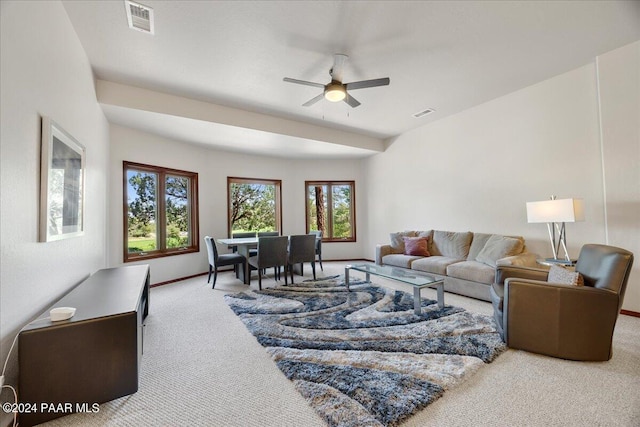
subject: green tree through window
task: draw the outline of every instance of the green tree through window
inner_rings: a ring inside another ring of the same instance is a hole
[[[306,193],[306,216],[307,232],[319,230],[323,232],[323,241],[356,241],[355,222],[355,181],[305,181]]]
[[[123,162],[125,203],[124,203],[125,237],[124,261],[133,261],[143,257],[149,258],[195,252],[199,250],[197,227],[197,173],[176,170],[128,162]]]
[[[167,248],[177,248],[189,246],[190,241],[189,227],[190,219],[188,206],[189,198],[189,178],[178,176],[167,175],[165,179],[166,185],[165,189],[166,209],[166,223],[167,231],[166,236]]]
[[[156,227],[156,216],[157,184],[158,178],[157,174],[132,170],[128,170],[126,176],[128,184],[127,189],[128,210],[127,214],[128,224],[128,252],[140,252],[156,250],[158,246],[155,236],[157,236]]]
[[[229,209],[229,235],[239,232],[281,231],[281,201],[280,196],[281,180],[268,180],[228,177]]]

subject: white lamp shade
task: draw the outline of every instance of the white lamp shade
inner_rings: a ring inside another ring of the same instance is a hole
[[[583,199],[560,199],[556,200],[549,200],[534,202],[526,202],[527,214],[527,219],[528,223],[572,222],[580,221],[584,221],[584,204]]]

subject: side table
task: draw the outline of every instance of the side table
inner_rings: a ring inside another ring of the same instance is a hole
[[[563,259],[543,258],[539,258],[535,261],[541,265],[550,267],[553,265],[557,265],[570,268],[571,267],[575,267],[577,260],[573,259],[569,261]]]

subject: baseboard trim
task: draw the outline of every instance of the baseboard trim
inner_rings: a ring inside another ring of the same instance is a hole
[[[640,318],[640,313],[638,312],[627,310],[622,309],[620,312],[620,314],[628,315],[629,316],[636,317]]]
[[[207,275],[209,273],[205,272],[204,273],[200,273],[184,277],[174,279],[167,281],[157,283],[153,284],[150,285],[151,288],[169,284],[201,276]]]

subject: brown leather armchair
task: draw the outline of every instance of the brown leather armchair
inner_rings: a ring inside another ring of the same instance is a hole
[[[582,247],[575,269],[584,277],[584,286],[577,286],[547,282],[548,270],[522,267],[502,266],[497,268],[495,282],[490,290],[495,319],[501,336],[509,347],[565,359],[589,361],[606,361],[612,357],[612,337],[618,314],[621,308],[634,257],[632,253],[623,249],[599,244],[587,244]]]

